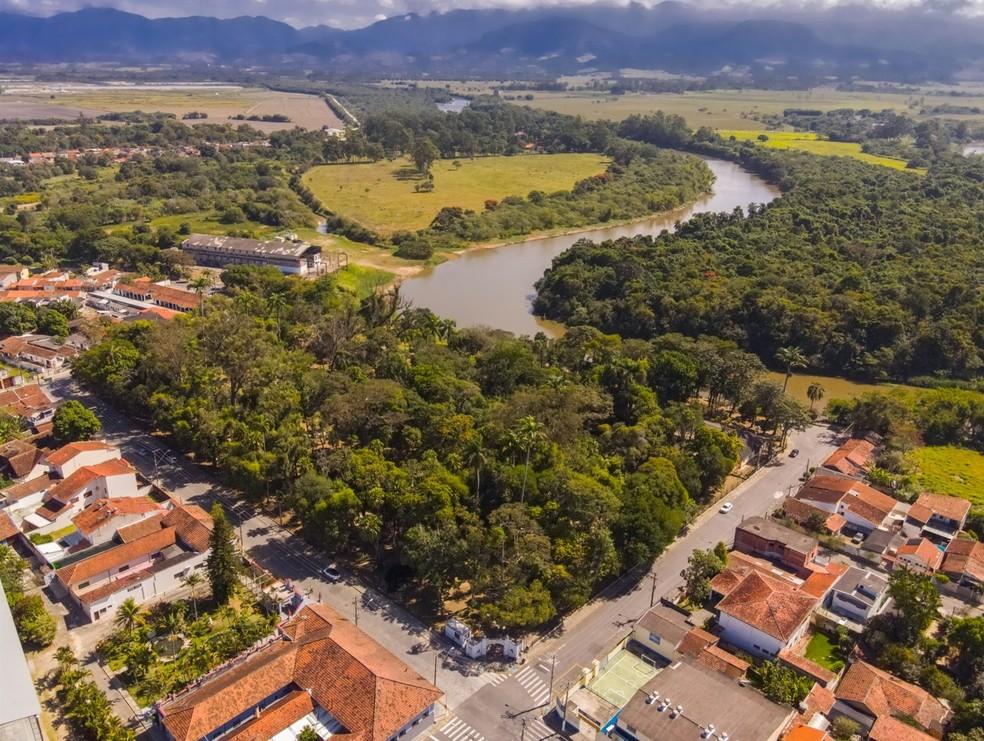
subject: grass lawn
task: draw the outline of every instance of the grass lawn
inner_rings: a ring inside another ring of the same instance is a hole
[[[918,469],[916,479],[921,489],[963,498],[972,502],[976,508],[984,507],[984,455],[972,450],[950,446],[927,446],[913,450],[908,456],[908,460]]]
[[[176,230],[184,223],[189,223],[192,233],[197,233],[223,235],[232,230],[249,230],[255,232],[259,238],[274,233],[279,229],[261,223],[247,220],[233,224],[224,224],[218,220],[218,213],[211,211],[196,212],[163,216],[153,219],[150,223],[153,228],[168,227]]]
[[[389,283],[394,277],[392,273],[351,263],[348,266],[335,274],[338,285],[350,291],[360,299],[370,295],[378,288]]]
[[[838,657],[838,648],[825,633],[815,632],[805,649],[805,657],[815,663],[836,673],[844,667],[844,661]]]
[[[457,167],[448,159],[433,164],[435,190],[429,193],[415,193],[414,188],[421,180],[408,160],[382,161],[375,163],[321,166],[310,169],[303,177],[304,184],[331,210],[379,232],[387,234],[400,230],[413,230],[427,227],[442,207],[451,205],[480,211],[487,199],[499,199],[511,195],[524,196],[533,190],[552,192],[569,189],[579,180],[603,172],[608,163],[607,157],[595,154],[558,154],[462,159]]]
[[[760,135],[768,136],[768,140],[759,143],[769,148],[782,149],[793,149],[826,156],[847,156],[871,164],[884,166],[900,170],[907,170],[906,161],[902,159],[869,154],[861,151],[861,145],[853,142],[837,142],[819,139],[815,133],[809,132],[771,131],[759,130],[719,130],[720,135],[727,138],[732,136],[739,140],[757,141]],[[924,173],[922,169],[913,169],[909,171]]]

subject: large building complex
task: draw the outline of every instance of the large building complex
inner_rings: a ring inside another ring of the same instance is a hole
[[[182,250],[191,256],[199,266],[224,267],[231,264],[269,265],[277,268],[286,274],[306,276],[326,273],[326,267],[322,260],[321,248],[303,241],[275,239],[263,241],[236,237],[192,234],[181,245]]]

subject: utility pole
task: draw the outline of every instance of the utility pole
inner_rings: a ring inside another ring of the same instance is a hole
[[[654,606],[655,601],[656,581],[656,573],[654,570],[650,575],[652,583],[651,593],[650,608]]]
[[[245,550],[245,542],[243,532],[243,521],[240,517],[239,527],[240,543],[240,550],[242,556]]]
[[[437,686],[437,682],[438,662],[440,655],[440,651],[435,651],[434,662],[434,676],[433,683],[436,688]]]
[[[357,628],[358,626],[359,611],[358,608],[358,597],[353,598],[354,610],[354,621]]]
[[[519,741],[525,741],[525,736],[527,725],[528,720],[524,717],[522,720],[522,725],[521,740]]]
[[[552,700],[554,682],[556,662],[556,655],[555,653],[552,659],[550,675],[549,688],[549,694],[548,703],[550,698]]]
[[[572,683],[569,683],[565,692],[565,698],[562,710],[561,718],[562,722],[562,726],[561,731],[562,734],[566,733],[566,714],[569,697],[570,688]]]

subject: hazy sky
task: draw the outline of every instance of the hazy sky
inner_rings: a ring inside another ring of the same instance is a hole
[[[409,12],[423,12],[456,8],[525,7],[589,3],[595,0],[0,0],[0,9],[42,15],[89,6],[113,7],[151,17],[197,15],[228,17],[243,15],[263,15],[299,26],[323,24],[347,28],[360,27],[380,19]],[[984,0],[853,0],[856,4],[892,7],[921,6],[949,12],[964,12],[972,14],[984,14]],[[745,6],[795,5],[810,8],[838,3],[849,4],[852,0],[696,0],[695,5],[723,4]],[[643,0],[643,4],[652,4],[657,0]]]

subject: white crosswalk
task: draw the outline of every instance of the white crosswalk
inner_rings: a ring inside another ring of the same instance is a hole
[[[499,673],[487,672],[480,675],[480,680],[485,684],[493,686],[497,686],[506,680],[510,675],[506,673]]]
[[[542,741],[553,737],[557,735],[541,718],[535,718],[527,723],[525,737],[530,741]]]
[[[518,672],[515,676],[517,681],[536,704],[538,705],[546,703],[550,698],[550,692],[548,683],[537,669],[532,666],[527,666]]]
[[[462,720],[453,716],[437,731],[429,736],[431,741],[441,741],[446,738],[449,741],[486,741],[484,736]]]

